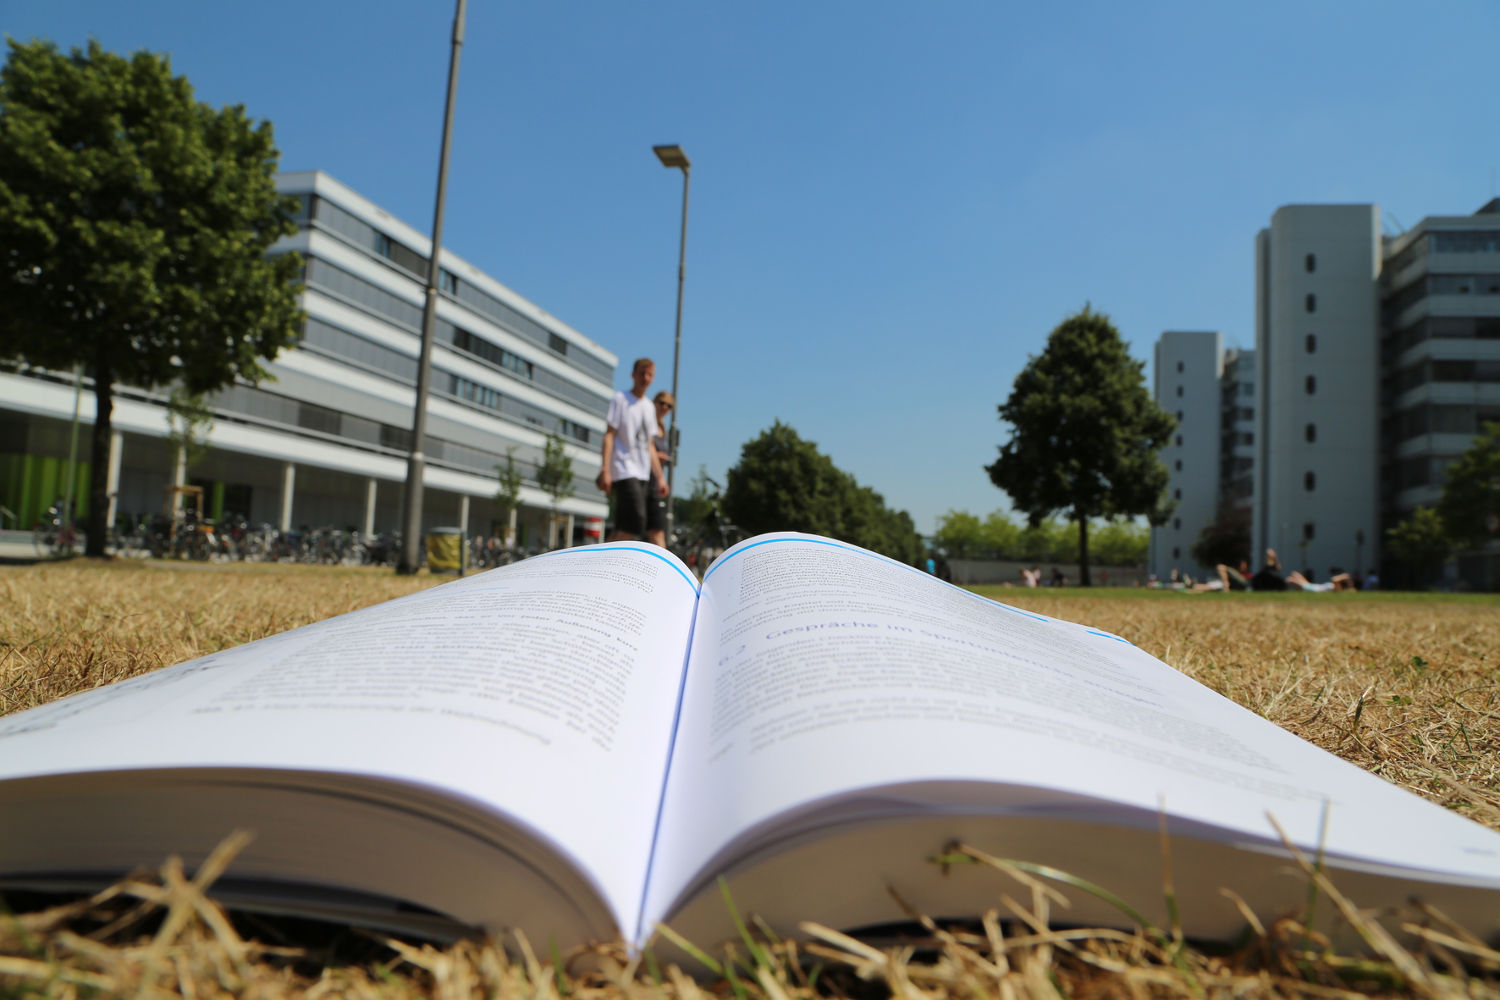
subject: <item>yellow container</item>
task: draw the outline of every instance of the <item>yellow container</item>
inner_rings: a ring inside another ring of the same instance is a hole
[[[427,568],[433,572],[462,572],[463,542],[462,531],[458,528],[441,527],[428,530],[426,537]]]

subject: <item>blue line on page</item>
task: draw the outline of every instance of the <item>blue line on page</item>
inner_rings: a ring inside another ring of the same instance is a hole
[[[682,577],[693,588],[695,595],[698,591],[698,585],[691,575],[683,571],[679,564],[664,556],[661,549],[655,546],[640,546],[615,543],[610,547],[615,550],[626,550],[644,553],[665,563]],[[531,558],[542,558],[572,554],[576,555],[599,551],[599,546],[585,546],[553,550]]]

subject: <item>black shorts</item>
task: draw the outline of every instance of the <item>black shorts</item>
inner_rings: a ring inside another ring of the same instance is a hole
[[[668,498],[657,496],[654,490],[650,490],[646,500],[647,507],[646,524],[646,532],[665,531],[667,527],[667,510]]]
[[[615,531],[638,536],[644,535],[647,528],[647,520],[648,484],[646,480],[634,479],[616,480],[612,485],[612,494],[615,501]]]

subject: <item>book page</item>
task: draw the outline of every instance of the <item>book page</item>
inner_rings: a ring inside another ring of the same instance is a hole
[[[628,933],[638,912],[696,598],[696,581],[679,561],[657,547],[620,543],[554,552],[0,719],[0,779],[109,770],[245,768],[331,772],[435,789],[486,808],[509,823],[535,831],[575,861],[613,907],[622,930]]]
[[[1500,882],[1500,837],[1335,758],[1216,694],[1117,636],[998,604],[862,549],[809,536],[778,535],[743,542],[714,565],[704,583],[647,908],[649,924],[668,912],[676,896],[734,860],[727,848],[754,850],[755,842],[850,818],[931,814],[1033,814],[1152,825],[1160,808],[1182,829],[1276,843],[1269,811],[1300,845],[1317,848],[1327,803],[1329,853],[1379,864],[1417,866]]]

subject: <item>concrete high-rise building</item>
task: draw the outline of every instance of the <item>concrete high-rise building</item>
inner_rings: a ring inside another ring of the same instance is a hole
[[[1381,213],[1375,204],[1282,206],[1256,238],[1256,350],[1226,353],[1215,367],[1189,357],[1206,356],[1217,335],[1165,333],[1156,348],[1157,401],[1184,422],[1187,432],[1164,452],[1180,510],[1171,523],[1153,531],[1152,571],[1164,577],[1172,565],[1195,566],[1186,553],[1219,506],[1251,509],[1252,561],[1258,566],[1264,549],[1276,548],[1285,567],[1324,581],[1333,570],[1392,577],[1395,567],[1383,552],[1384,534],[1419,506],[1437,503],[1447,471],[1488,421],[1500,421],[1500,198],[1468,216],[1429,216],[1408,232],[1383,236]],[[1499,539],[1480,551],[1461,554],[1447,569],[1451,582],[1487,589],[1500,587]],[[1213,389],[1219,393],[1217,469],[1212,475],[1187,450],[1197,441],[1191,430],[1204,419],[1190,402]],[[1203,498],[1213,485],[1218,505],[1206,514]],[[1433,582],[1397,575],[1394,581],[1411,586]]]
[[[1175,416],[1179,425],[1161,455],[1169,471],[1168,492],[1176,507],[1167,522],[1151,531],[1149,571],[1162,580],[1169,579],[1174,568],[1185,574],[1200,575],[1191,551],[1203,526],[1213,519],[1218,500],[1220,391],[1218,379],[1222,371],[1222,335],[1217,332],[1165,331],[1156,342],[1154,356],[1155,400],[1160,407]]]
[[[1418,506],[1437,503],[1447,469],[1469,446],[1485,422],[1500,421],[1500,199],[1494,199],[1470,216],[1428,216],[1409,231],[1388,240],[1380,288],[1382,300],[1382,338],[1381,431],[1383,467],[1380,483],[1384,527],[1390,528]],[[1472,587],[1500,588],[1500,553],[1493,542],[1486,551],[1461,554],[1452,569]]]
[[[1379,383],[1380,349],[1378,294],[1382,247],[1379,209],[1373,205],[1292,205],[1279,208],[1256,240],[1256,381],[1260,391],[1257,419],[1252,550],[1257,561],[1265,548],[1277,549],[1284,566],[1324,581],[1332,569],[1360,573],[1377,565],[1379,530]]]

